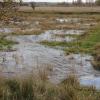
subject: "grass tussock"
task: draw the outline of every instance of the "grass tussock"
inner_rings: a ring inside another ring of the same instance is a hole
[[[94,61],[93,59],[92,63],[95,69],[100,70],[100,43],[95,46],[93,57],[94,55]]]
[[[70,76],[64,81],[60,84],[56,85],[51,83],[44,77],[40,77],[40,74],[39,76],[35,76],[34,78],[34,76],[27,79],[1,79],[0,84],[0,100],[99,100],[100,94],[99,90],[98,93],[94,88],[82,87],[80,85],[78,81],[75,77],[71,76]]]

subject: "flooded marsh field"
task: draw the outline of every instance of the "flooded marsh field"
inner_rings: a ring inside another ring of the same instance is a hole
[[[98,88],[100,88],[99,84],[100,80],[100,72],[94,69],[92,64],[91,61],[93,60],[93,56],[90,54],[83,52],[81,53],[79,48],[80,44],[79,44],[81,39],[87,36],[88,37],[87,33],[91,31],[89,30],[94,30],[95,27],[99,26],[100,21],[99,17],[100,17],[99,15],[95,15],[91,17],[87,18],[86,19],[86,15],[82,16],[83,15],[74,15],[74,17],[70,17],[73,15],[62,15],[64,16],[56,15],[48,15],[48,16],[44,14],[44,15],[41,16],[37,15],[32,15],[28,17],[25,14],[25,18],[23,16],[19,21],[19,18],[13,19],[7,22],[11,24],[6,24],[5,22],[1,22],[0,29],[0,35],[2,36],[9,41],[16,42],[17,44],[12,45],[11,49],[14,51],[8,51],[4,49],[4,50],[0,51],[0,75],[2,75],[5,77],[14,77],[18,76],[21,77],[30,75],[30,74],[38,72],[40,70],[49,70],[49,72],[48,77],[51,83],[57,84],[61,82],[66,79],[68,75],[73,74],[78,77],[79,80],[81,84],[86,85],[92,85]],[[65,48],[72,49],[69,47],[74,47],[74,48],[79,50],[79,52],[77,53],[69,53],[67,56],[66,54],[64,50],[64,49],[68,50]],[[98,44],[100,41],[98,40],[97,40]],[[77,45],[75,44],[73,43],[77,43]],[[27,19],[25,20],[26,17]],[[98,37],[100,36],[99,34]],[[74,44],[72,45],[69,44]],[[71,45],[69,46],[66,45]]]

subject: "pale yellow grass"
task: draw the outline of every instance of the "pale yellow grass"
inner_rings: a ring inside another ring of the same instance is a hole
[[[37,11],[48,12],[46,11],[53,12],[60,12],[64,13],[75,12],[80,12],[78,13],[87,12],[100,12],[100,7],[98,6],[96,7],[37,7],[36,6],[35,11],[39,12]],[[30,7],[22,6],[24,7],[20,7],[19,10],[20,11],[32,12],[34,10]]]

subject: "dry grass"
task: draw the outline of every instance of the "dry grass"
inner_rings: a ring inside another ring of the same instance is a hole
[[[13,35],[39,35],[45,31],[43,30],[35,30],[35,29],[31,31],[24,31],[24,32],[20,30],[15,32],[12,32]]]
[[[75,12],[80,13],[93,12],[97,12],[98,13],[99,12],[100,14],[100,7],[36,7],[35,10],[37,12],[50,12],[48,13],[52,12],[56,13],[54,12],[68,13],[77,13]],[[33,9],[30,7],[22,6],[24,7],[21,7],[20,6],[19,11],[32,12],[33,12]]]
[[[80,86],[80,85],[78,81],[75,77],[71,76],[70,76],[64,81],[60,84],[56,85],[49,82],[46,77],[47,77],[45,73],[44,75],[43,73],[38,76],[31,76],[30,78],[26,79],[5,79],[1,78],[0,85],[0,100],[99,100],[100,93],[99,91],[97,92],[94,88],[90,87],[91,88],[87,87],[84,87]]]

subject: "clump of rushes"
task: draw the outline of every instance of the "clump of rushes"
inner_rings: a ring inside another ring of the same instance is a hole
[[[64,53],[75,53],[79,52],[77,53],[82,52],[92,54],[93,53],[93,49],[96,44],[99,43],[100,43],[100,24],[99,24],[92,29],[87,31],[85,34],[77,36],[77,40],[75,41],[69,42],[65,42],[51,41],[45,41],[39,42],[44,45],[56,47],[57,46],[65,47],[64,51],[66,52]]]
[[[93,59],[92,63],[95,69],[100,70],[100,43],[96,45],[94,51],[94,55],[93,53],[94,61]]]
[[[77,79],[73,76],[68,76],[68,78],[66,80],[59,84],[56,84],[56,85],[49,82],[48,80],[41,78],[41,76],[39,76],[35,75],[25,79],[4,79],[2,78],[0,82],[0,100],[99,100],[100,92],[95,90],[95,88],[88,87],[84,87],[80,86],[80,85]]]

